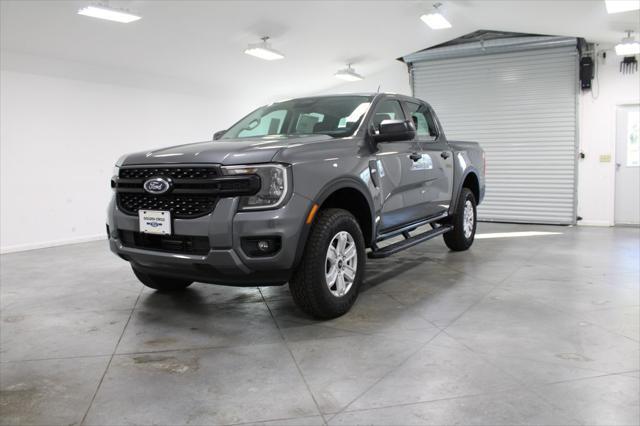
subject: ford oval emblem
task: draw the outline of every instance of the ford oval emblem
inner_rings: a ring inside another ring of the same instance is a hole
[[[157,178],[152,178],[144,182],[143,187],[145,191],[151,194],[158,195],[166,193],[171,187],[171,183],[168,179],[160,177],[155,177]]]

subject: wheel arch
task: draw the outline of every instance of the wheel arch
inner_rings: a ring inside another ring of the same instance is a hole
[[[478,177],[475,172],[470,172],[466,174],[461,186],[463,188],[467,188],[471,190],[476,200],[476,204],[479,204],[480,200],[480,185]]]
[[[462,188],[469,188],[472,192],[476,200],[476,205],[480,204],[482,196],[478,171],[474,168],[470,168],[465,171],[460,180],[460,183],[457,187],[449,210],[452,215],[456,210]]]
[[[374,234],[375,214],[374,203],[367,187],[364,183],[354,178],[348,177],[344,177],[335,180],[323,187],[314,200],[313,206],[318,205],[317,211],[329,208],[340,208],[348,211],[353,214],[360,226],[365,240],[366,247],[370,247],[372,243]],[[296,267],[301,259],[304,251],[311,227],[317,215],[317,212],[310,224],[305,223],[298,243],[295,264]]]

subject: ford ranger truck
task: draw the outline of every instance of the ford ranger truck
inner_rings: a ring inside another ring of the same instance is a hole
[[[383,258],[440,235],[450,250],[461,251],[472,246],[476,227],[476,207],[482,200],[485,192],[484,153],[477,143],[449,141],[433,109],[423,100],[400,95],[377,93],[309,97],[274,103],[255,110],[228,129],[214,134],[214,140],[125,155],[117,162],[111,182],[113,196],[108,209],[107,231],[111,251],[131,264],[135,276],[148,287],[166,292],[183,290],[194,282],[239,286],[263,286],[288,284],[295,303],[304,311],[317,318],[333,318],[346,313],[355,302],[363,280],[366,258]]]

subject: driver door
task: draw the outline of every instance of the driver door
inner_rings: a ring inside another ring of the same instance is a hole
[[[424,182],[427,176],[426,169],[422,163],[421,146],[417,139],[388,142],[381,142],[377,143],[376,161],[383,203],[380,221],[378,228],[381,231],[389,230],[418,220],[427,216],[428,209],[424,192]],[[378,132],[380,123],[385,120],[405,120],[405,115],[399,100],[392,98],[386,98],[377,105],[371,120],[370,126],[373,132]]]

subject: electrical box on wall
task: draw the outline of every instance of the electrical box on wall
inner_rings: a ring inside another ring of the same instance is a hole
[[[592,81],[594,77],[594,71],[595,71],[593,59],[589,56],[584,56],[580,61],[580,71],[579,71],[582,90],[590,90],[592,86]]]

